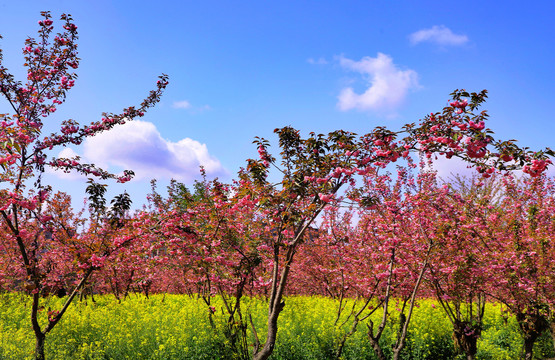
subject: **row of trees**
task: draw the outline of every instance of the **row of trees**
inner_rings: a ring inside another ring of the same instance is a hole
[[[367,175],[363,189],[351,187],[340,197],[328,203],[316,225],[308,228],[292,262],[288,251],[295,240],[295,232],[276,228],[285,222],[272,214],[260,217],[258,205],[250,198],[240,197],[241,184],[225,186],[217,181],[198,183],[193,194],[175,182],[166,199],[155,194],[159,206],[138,215],[151,219],[148,226],[170,213],[171,227],[149,239],[147,244],[158,244],[160,248],[149,253],[143,247],[135,256],[143,255],[143,263],[135,269],[154,267],[146,273],[142,271],[131,273],[122,289],[148,280],[150,291],[198,294],[205,300],[209,317],[211,313],[210,297],[221,296],[227,304],[231,339],[238,339],[236,351],[248,357],[245,339],[248,326],[255,335],[258,329],[241,313],[241,299],[244,295],[268,297],[269,305],[284,279],[275,275],[277,265],[290,266],[286,294],[328,296],[338,300],[337,319],[349,328],[337,341],[335,356],[339,358],[346,340],[356,331],[365,331],[378,359],[399,358],[408,333],[413,309],[419,298],[435,298],[452,323],[455,345],[472,360],[476,354],[478,340],[481,334],[486,301],[501,302],[518,321],[524,341],[523,356],[531,360],[534,341],[555,322],[554,255],[555,181],[546,177],[524,178],[495,174],[489,179],[454,179],[449,185],[439,181],[434,172],[419,171],[415,165],[398,169],[394,176],[378,171]],[[393,349],[382,349],[380,339],[387,326],[398,327],[398,341]],[[374,324],[369,319],[375,311],[383,313],[382,322]],[[355,306],[345,309],[344,302],[348,297],[357,299]],[[358,191],[364,191],[365,199],[350,200]]]
[[[4,290],[27,291],[32,298],[31,322],[36,339],[36,359],[44,359],[45,336],[59,323],[68,307],[81,291],[112,293],[119,299],[131,291],[195,293],[205,300],[210,321],[214,311],[210,299],[217,295],[224,299],[229,320],[227,332],[233,351],[244,358],[268,359],[277,341],[279,316],[285,305],[286,293],[321,294],[340,298],[338,313],[344,312],[341,299],[356,296],[359,306],[350,310],[351,329],[338,342],[336,357],[340,356],[345,340],[378,308],[384,309],[381,324],[368,323],[368,338],[379,359],[398,358],[405,344],[413,307],[419,296],[435,296],[452,321],[457,345],[472,359],[476,350],[486,298],[502,301],[518,318],[525,341],[526,358],[531,358],[533,341],[549,324],[553,298],[551,256],[552,183],[542,176],[552,150],[533,152],[518,147],[513,141],[497,141],[486,127],[487,113],[478,111],[487,94],[454,91],[452,101],[439,113],[434,113],[395,132],[381,126],[362,136],[341,130],[325,135],[312,133],[305,139],[292,127],[276,129],[281,153],[273,157],[268,140],[256,138],[259,158],[249,159],[233,184],[204,180],[191,189],[172,181],[166,198],[153,189],[147,209],[129,215],[131,199],[124,193],[107,204],[104,186],[91,178],[130,181],[132,170],[117,176],[78,159],[50,158],[50,151],[60,146],[79,145],[83,140],[140,116],[157,103],[168,81],[164,74],[141,106],[125,108],[120,114],[103,114],[101,121],[82,126],[72,119],[61,122],[58,134],[42,135],[43,120],[54,112],[73,85],[79,61],[76,49],[77,29],[69,15],[62,15],[63,30],[51,39],[54,26],[48,11],[39,22],[39,40],[29,38],[23,51],[29,74],[25,83],[15,80],[0,62],[0,89],[11,109],[0,116],[0,160],[1,170],[0,210],[2,225],[0,283]],[[531,180],[519,182],[509,175],[481,184],[439,185],[433,173],[414,163],[412,152],[426,159],[437,155],[462,158],[485,178],[521,168]],[[78,172],[90,177],[88,212],[74,212],[67,194],[57,193],[41,180],[45,167]],[[264,335],[240,305],[245,294],[268,296],[268,324]],[[401,304],[398,340],[393,349],[382,349],[379,339],[390,319],[393,298]],[[42,297],[55,295],[67,297],[62,309],[50,310],[45,321],[41,320]],[[247,331],[254,335],[253,353],[248,350]],[[401,160],[394,179],[386,170]]]

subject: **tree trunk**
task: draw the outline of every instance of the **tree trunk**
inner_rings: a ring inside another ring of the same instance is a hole
[[[404,348],[406,336],[406,332],[407,318],[404,313],[404,309],[399,315],[399,330],[397,336],[397,341],[394,347],[393,348],[393,353],[392,360],[398,360],[400,356],[402,349]]]
[[[335,353],[335,359],[338,360],[341,358],[341,355],[345,345],[347,339],[356,332],[356,331],[359,321],[358,317],[360,313],[356,315],[355,316],[352,326],[349,332],[344,335],[339,344]]]
[[[533,358],[533,347],[537,337],[535,336],[525,336],[524,341],[524,346],[523,351],[524,349],[523,359],[526,360],[532,360]]]
[[[400,355],[400,353],[402,349],[403,348],[398,347],[394,349],[393,355],[392,359],[394,360],[398,360]]]
[[[533,311],[517,313],[516,317],[524,339],[523,354],[523,359],[528,360],[533,360],[533,347],[535,342],[543,332],[549,328],[550,326],[547,319],[540,311],[539,307],[536,307]]]
[[[35,356],[35,360],[45,360],[45,341],[46,337],[44,334],[40,333],[41,334],[35,334],[36,336]]]
[[[279,314],[283,309],[286,303],[282,301],[273,308],[268,320],[267,340],[266,340],[262,349],[258,351],[256,351],[253,357],[253,360],[267,360],[273,352],[275,345],[277,337],[277,333],[278,329],[277,322]]]
[[[374,336],[369,336],[370,342],[374,350],[376,357],[377,355],[378,360],[387,360],[380,345],[379,344],[379,340],[373,337]]]
[[[553,346],[555,349],[555,319],[551,319],[550,324],[550,329],[552,340]]]
[[[466,356],[467,360],[474,360],[477,352],[477,341],[481,334],[480,328],[473,327],[466,322],[462,321],[456,321],[453,327],[453,337],[456,350],[462,350]]]

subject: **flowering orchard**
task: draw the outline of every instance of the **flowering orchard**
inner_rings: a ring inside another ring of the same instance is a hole
[[[487,112],[478,110],[487,97],[486,92],[472,93],[457,89],[447,107],[395,132],[381,126],[362,136],[341,129],[326,135],[311,133],[307,138],[291,127],[276,129],[280,154],[273,156],[269,140],[256,138],[259,159],[250,159],[231,184],[205,179],[190,188],[172,181],[166,198],[158,193],[154,181],[148,207],[130,215],[131,200],[125,192],[106,204],[106,186],[92,179],[129,181],[134,173],[130,169],[117,176],[77,158],[53,158],[50,151],[65,145],[79,145],[86,139],[142,116],[157,103],[169,80],[161,75],[156,87],[138,107],[127,107],[119,114],[104,114],[99,122],[83,125],[72,119],[61,121],[59,132],[44,136],[43,124],[65,100],[77,77],[77,29],[70,15],[62,15],[62,32],[54,35],[54,22],[48,12],[43,12],[37,39],[28,38],[23,49],[28,75],[26,82],[17,81],[0,63],[0,91],[10,107],[0,115],[0,213],[2,221],[0,284],[3,291],[21,291],[31,296],[30,321],[35,339],[35,358],[44,360],[46,335],[58,324],[75,298],[109,293],[122,302],[131,292],[188,294],[202,299],[210,326],[223,332],[228,353],[237,358],[269,359],[279,339],[278,322],[289,294],[321,295],[340,300],[334,325],[340,327],[331,357],[340,358],[349,339],[356,333],[365,332],[370,349],[378,359],[399,359],[406,348],[413,311],[422,297],[436,298],[453,327],[454,345],[469,359],[475,359],[483,325],[486,300],[500,301],[516,316],[524,341],[524,357],[531,359],[535,340],[554,324],[553,251],[554,185],[544,174],[553,153],[550,149],[534,152],[511,141],[499,141],[486,126]],[[413,153],[421,154],[424,162],[436,156],[458,157],[476,169],[481,180],[442,185],[433,173],[414,163]],[[69,197],[44,183],[42,176],[46,167],[87,175],[88,212],[72,210]],[[243,305],[249,295],[267,298],[267,317],[262,324]],[[216,297],[228,318],[221,329],[214,320]],[[59,308],[45,310],[44,299],[56,295],[65,299]],[[384,345],[383,333],[391,325],[397,328],[394,344]],[[526,175],[520,181],[510,173],[521,168]],[[273,170],[282,180],[271,182]],[[395,174],[386,171],[399,163]]]

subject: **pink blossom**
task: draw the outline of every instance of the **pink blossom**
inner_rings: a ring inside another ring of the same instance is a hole
[[[482,121],[474,123],[473,121],[469,121],[469,125],[472,129],[479,130],[483,130],[485,127],[485,123]]]
[[[90,259],[90,262],[93,267],[102,267],[106,256],[102,256],[100,257],[95,254],[93,254]]]
[[[508,162],[514,159],[513,158],[512,156],[507,154],[502,154],[504,155],[500,155],[502,156],[500,157],[503,161]]]
[[[340,177],[342,173],[342,169],[338,167],[337,167],[332,174],[332,177],[336,178]]]

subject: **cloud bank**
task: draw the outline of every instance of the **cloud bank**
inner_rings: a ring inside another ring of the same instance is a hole
[[[173,102],[172,107],[178,109],[187,109],[191,108],[191,105],[189,101],[185,100],[180,100],[182,101],[177,101]]]
[[[211,110],[211,107],[208,105],[195,105],[191,104],[188,100],[181,100],[179,101],[174,101],[172,104],[172,108],[180,110],[185,109],[192,113],[200,113],[206,111]]]
[[[455,34],[448,28],[443,25],[439,26],[436,25],[429,29],[423,29],[409,35],[410,42],[414,45],[418,44],[422,42],[430,42],[435,43],[439,45],[446,46],[450,45],[451,46],[463,45],[469,41],[468,37],[465,35],[461,35]]]
[[[393,59],[389,56],[379,52],[376,58],[364,57],[360,61],[356,61],[340,56],[339,61],[341,66],[348,70],[360,73],[364,77],[367,82],[368,87],[362,94],[358,94],[350,87],[342,89],[338,97],[338,101],[337,105],[340,110],[345,111],[353,109],[362,110],[382,110],[389,111],[393,110],[403,102],[409,90],[418,87],[418,75],[413,69],[401,70],[393,63]]]
[[[312,58],[308,58],[307,61],[309,64],[316,65],[324,65],[328,64],[328,62],[325,58],[321,57],[317,59]]]
[[[189,182],[200,176],[199,167],[204,165],[207,175],[211,177],[227,175],[227,172],[216,158],[209,154],[206,144],[202,144],[195,140],[188,138],[175,142],[164,139],[154,125],[149,122],[135,120],[88,139],[83,144],[82,162],[93,163],[105,169],[116,171],[127,169],[135,171],[135,179],[169,179],[173,178],[179,181]],[[65,149],[59,155],[59,157],[72,157],[77,155],[73,150]],[[69,175],[56,171],[61,178]],[[114,166],[118,170],[113,170]]]

